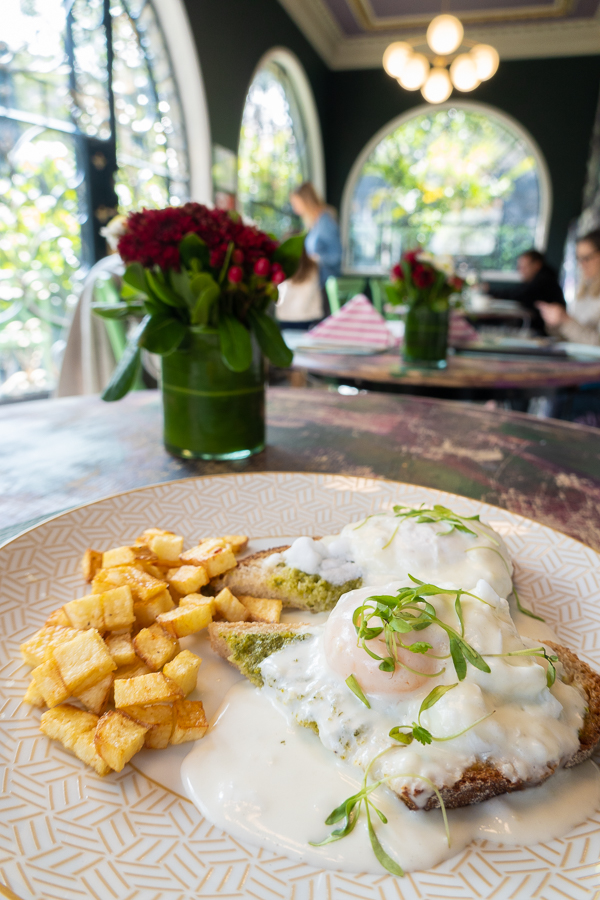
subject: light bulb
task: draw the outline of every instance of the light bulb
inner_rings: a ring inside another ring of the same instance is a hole
[[[453,53],[460,45],[462,41],[464,32],[463,26],[459,19],[452,15],[448,14],[443,14],[434,18],[429,25],[426,33],[427,42],[432,50],[439,55],[447,55]]]
[[[452,91],[452,84],[446,68],[439,67],[432,68],[426,81],[421,91],[424,98],[430,103],[441,103],[448,99]]]
[[[383,57],[383,66],[388,75],[397,78],[401,75],[405,65],[413,50],[410,44],[398,41],[391,44],[386,48]]]
[[[424,84],[428,76],[430,67],[427,58],[422,54],[412,54],[408,59],[398,80],[401,86],[407,90],[417,90]]]
[[[452,82],[457,89],[464,92],[470,91],[476,88],[480,82],[478,75],[475,61],[469,52],[469,54],[461,54],[455,58],[450,67],[450,74]]]
[[[479,80],[482,81],[487,80],[493,76],[498,69],[499,61],[499,55],[497,51],[493,46],[484,44],[478,44],[473,47],[470,52],[474,60]]]

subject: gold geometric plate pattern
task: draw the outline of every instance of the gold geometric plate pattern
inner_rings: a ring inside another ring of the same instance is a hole
[[[560,533],[503,510],[462,497],[405,484],[324,474],[269,473],[189,479],[125,493],[70,511],[36,527],[0,549],[0,896],[21,900],[177,900],[249,897],[268,900],[518,900],[600,900],[600,813],[585,822],[565,838],[530,847],[507,847],[481,842],[431,871],[410,874],[402,880],[385,874],[352,876],[314,868],[236,841],[204,819],[193,804],[130,767],[102,779],[38,731],[39,713],[21,702],[30,670],[20,662],[19,644],[41,625],[50,611],[83,591],[78,561],[86,546],[104,548],[126,543],[147,526],[157,525],[182,533],[188,543],[202,535],[243,532],[262,537],[335,532],[347,522],[395,504],[442,503],[465,515],[480,514],[504,535],[516,563],[516,580],[523,602],[534,605],[567,644],[595,667],[600,669],[600,557],[590,549]]]

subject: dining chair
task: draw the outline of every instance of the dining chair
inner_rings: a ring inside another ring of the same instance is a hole
[[[365,289],[367,281],[365,277],[355,276],[330,276],[327,280],[325,286],[331,314],[338,312],[344,304],[358,294],[363,293]]]

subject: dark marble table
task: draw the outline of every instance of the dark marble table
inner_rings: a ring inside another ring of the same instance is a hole
[[[600,550],[600,430],[514,413],[443,401],[377,393],[342,396],[333,391],[274,388],[268,394],[268,447],[263,453],[239,463],[192,462],[176,459],[165,453],[161,438],[162,419],[159,393],[151,391],[132,394],[119,403],[107,404],[94,397],[36,401],[0,407],[0,542],[51,514],[122,490],[195,475],[245,471],[304,471],[335,472],[405,481],[480,499],[536,519]]]

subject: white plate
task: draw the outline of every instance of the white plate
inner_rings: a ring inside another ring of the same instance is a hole
[[[39,712],[20,702],[28,682],[28,668],[20,662],[18,645],[39,627],[52,609],[84,592],[78,561],[85,547],[105,548],[128,542],[148,526],[159,525],[182,533],[188,542],[210,534],[247,532],[259,539],[334,532],[350,520],[393,505],[440,502],[467,516],[478,513],[503,534],[516,562],[516,580],[523,602],[531,604],[555,626],[563,642],[600,669],[600,558],[594,551],[556,531],[500,509],[462,497],[405,484],[333,475],[268,473],[189,479],[121,494],[63,514],[18,537],[0,551],[0,896],[21,900],[190,900],[194,898],[251,896],[260,900],[470,900],[475,898],[561,900],[584,900],[599,896],[600,813],[563,839],[525,849],[479,843],[434,870],[397,879],[387,875],[350,876],[317,870],[254,847],[241,845],[203,819],[194,806],[172,786],[178,784],[178,762],[192,745],[142,754],[121,772],[102,779],[38,731]],[[203,653],[199,690],[212,708],[235,674],[225,664]],[[202,685],[215,677],[223,679],[209,691]]]

